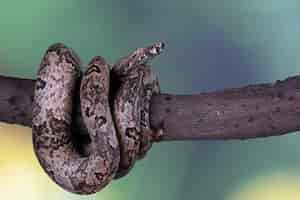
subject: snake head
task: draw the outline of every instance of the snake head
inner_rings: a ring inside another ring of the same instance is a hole
[[[145,65],[155,57],[158,55],[160,55],[165,46],[166,45],[162,42],[157,42],[152,45],[144,48],[138,48],[134,51],[125,57],[121,58],[113,67],[113,69],[114,73],[121,77],[127,76],[131,74],[138,67],[136,66]]]
[[[158,55],[160,55],[162,52],[165,46],[166,45],[162,42],[157,42],[152,45],[148,47],[144,48],[138,48],[136,51],[136,56],[135,56],[138,61],[138,65],[146,64],[148,62]]]
[[[149,58],[150,56],[153,57],[157,55],[161,54],[162,50],[164,49],[165,45],[163,42],[157,42],[152,45],[146,48],[149,51],[145,51],[149,54]]]

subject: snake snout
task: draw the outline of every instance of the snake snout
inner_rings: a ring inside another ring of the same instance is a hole
[[[147,48],[149,49],[148,53],[153,57],[157,55],[161,54],[161,53],[165,47],[165,43],[163,42],[157,42],[155,43],[151,46]]]

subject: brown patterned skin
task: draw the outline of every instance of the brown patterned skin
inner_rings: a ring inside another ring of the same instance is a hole
[[[140,143],[140,148],[137,157],[137,159],[141,159],[145,157],[146,153],[150,150],[151,147],[153,142],[156,141],[163,134],[162,129],[155,131],[150,127],[150,105],[151,99],[153,95],[158,95],[160,92],[160,88],[157,76],[151,70],[150,66],[148,65],[144,65],[143,68],[144,75],[143,78],[143,92],[142,97],[141,118],[141,124]]]
[[[72,113],[75,85],[80,73],[80,61],[73,51],[62,44],[58,43],[49,47],[44,56],[39,69],[35,89],[33,107],[33,119],[32,123],[34,151],[41,165],[48,175],[59,185],[66,190],[74,193],[83,194],[90,194],[98,191],[108,184],[114,176],[118,168],[120,157],[118,141],[112,120],[108,101],[109,81],[109,67],[101,57],[96,57],[90,64],[82,80],[80,96],[82,116],[89,132],[93,152],[89,155],[85,157],[78,153],[71,141],[71,133]]]
[[[110,75],[109,66],[101,56],[95,57],[90,63],[82,78],[80,88],[80,112],[91,141],[88,151],[83,154],[78,153],[76,148],[72,141],[72,110],[74,106],[76,83],[80,77],[80,61],[73,51],[62,44],[58,43],[49,47],[42,60],[38,73],[34,94],[32,127],[34,151],[41,165],[48,175],[59,185],[66,190],[78,194],[89,194],[97,192],[107,185],[112,179],[124,176],[132,167],[136,159],[142,159],[153,143],[162,134],[162,130],[154,131],[150,128],[149,111],[151,96],[159,93],[159,86],[157,78],[146,63],[160,53],[163,48],[163,43],[158,43],[146,48],[140,48],[118,62],[114,67],[113,72],[118,78],[121,84],[115,95],[109,95],[110,83]],[[111,96],[115,97],[113,103],[114,119],[111,115],[109,100]]]
[[[113,111],[117,131],[119,135],[121,157],[119,169],[115,178],[120,178],[127,174],[133,166],[136,159],[142,159],[151,146],[153,136],[158,134],[152,131],[150,127],[149,114],[150,100],[153,94],[159,93],[159,85],[156,77],[151,73],[150,68],[147,63],[156,56],[159,55],[164,47],[164,43],[158,42],[151,46],[144,48],[139,48],[127,56],[119,60],[113,67],[113,73],[116,74],[121,82],[121,85],[114,98]],[[161,135],[161,129],[157,132]]]

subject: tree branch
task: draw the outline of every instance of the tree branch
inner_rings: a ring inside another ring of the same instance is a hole
[[[35,80],[25,79],[14,78],[10,77],[0,76],[0,121],[11,123],[18,124],[31,127],[31,123],[33,95],[34,87]]]
[[[277,83],[253,85],[239,88],[200,94],[196,95],[180,95],[162,94],[152,98],[150,119],[152,128],[158,128],[163,127],[165,132],[163,140],[207,139],[241,139],[272,136],[284,134],[300,130],[300,76],[295,76],[282,81],[275,81]],[[33,92],[35,80],[27,79],[23,79],[0,76],[0,121],[28,126],[30,127],[31,123]],[[79,110],[79,104],[77,100],[76,109],[76,130],[80,130],[81,134],[85,135],[86,131],[80,117]]]
[[[245,87],[201,94],[197,95],[168,95],[164,94],[153,98],[151,113],[151,125],[157,127],[160,123],[165,128],[166,134],[164,140],[189,139],[242,139],[280,135],[300,130],[300,76],[295,76],[282,81],[277,81],[272,84],[263,84],[247,86]]]

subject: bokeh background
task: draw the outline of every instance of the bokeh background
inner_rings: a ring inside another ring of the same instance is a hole
[[[277,80],[300,73],[300,2],[296,0],[229,0],[225,1],[213,0],[151,0],[119,0],[109,1],[91,0],[87,1],[73,0],[66,1],[56,0],[0,0],[0,74],[10,76],[34,79],[42,55],[50,44],[60,41],[73,48],[80,56],[85,66],[94,55],[102,55],[111,63],[136,48],[146,46],[157,40],[164,40],[167,45],[165,53],[153,62],[153,68],[158,74],[163,92],[183,94],[188,94]],[[129,175],[113,183],[97,194],[88,196],[80,196],[67,193],[54,184],[41,169],[33,153],[31,141],[31,132],[29,128],[1,123],[0,131],[0,199],[17,200],[21,199],[36,200],[41,199],[82,200],[86,199],[125,200],[141,199],[145,200],[160,199],[165,200],[200,199],[223,200],[291,200],[300,199],[300,135],[294,134],[278,137],[241,141],[205,141],[171,142],[154,145],[146,158],[138,163]]]

